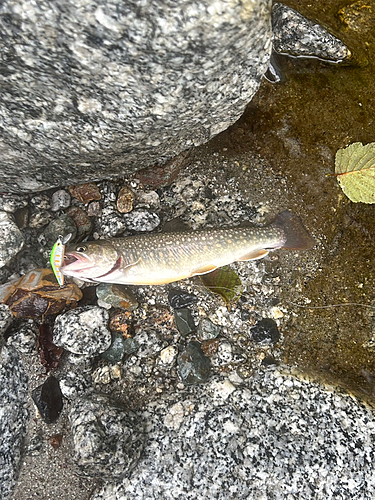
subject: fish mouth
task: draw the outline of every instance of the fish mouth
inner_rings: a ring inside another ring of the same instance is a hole
[[[63,274],[77,273],[91,269],[95,267],[95,263],[94,263],[89,259],[85,256],[81,254],[77,254],[74,252],[67,252],[64,256],[63,265],[61,266],[61,270]]]

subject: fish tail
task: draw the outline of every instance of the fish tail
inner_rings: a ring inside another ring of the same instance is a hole
[[[282,230],[285,237],[285,241],[282,247],[286,249],[303,250],[308,249],[314,246],[316,242],[307,231],[300,218],[288,210],[286,210],[278,214],[278,215],[272,224]]]

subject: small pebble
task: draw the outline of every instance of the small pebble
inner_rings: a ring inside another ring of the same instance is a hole
[[[174,346],[168,346],[160,352],[160,359],[163,364],[167,365],[171,365],[175,360],[177,356],[178,352],[177,348]]]
[[[96,294],[99,300],[108,304],[113,307],[119,308],[127,310],[135,310],[138,306],[137,299],[131,290],[127,287],[122,285],[118,285],[102,283],[96,288]]]
[[[256,323],[254,327],[250,329],[254,341],[260,344],[266,345],[273,344],[277,343],[280,339],[280,334],[276,323],[273,319],[269,318],[264,318]]]
[[[155,191],[143,192],[145,191],[138,191],[136,195],[136,202],[138,207],[142,207],[156,209],[160,208],[160,198],[157,192]]]
[[[58,210],[67,208],[70,206],[71,198],[70,194],[67,191],[63,190],[58,190],[53,193],[51,203],[51,210],[54,211],[58,211]]]
[[[176,327],[181,334],[181,335],[185,336],[196,331],[195,323],[190,310],[186,308],[174,309],[174,316]]]
[[[202,341],[214,339],[220,334],[221,328],[220,326],[215,324],[210,320],[207,318],[202,318],[199,323],[197,331],[198,336]]]
[[[87,212],[89,217],[98,217],[102,215],[102,211],[100,203],[97,201],[92,201],[88,206]]]
[[[128,230],[143,232],[149,232],[153,230],[160,225],[160,218],[156,213],[152,213],[144,210],[133,210],[133,211],[125,215],[124,218]]]
[[[184,384],[189,385],[197,384],[206,382],[210,376],[211,366],[210,360],[204,354],[199,343],[195,341],[193,341],[188,344],[186,348],[177,358],[178,370],[180,376]]]
[[[196,295],[192,294],[180,289],[172,288],[168,294],[168,300],[172,308],[175,309],[183,308],[194,304],[198,301],[198,297]]]
[[[86,183],[81,185],[71,186],[68,188],[72,196],[82,203],[87,203],[94,200],[100,200],[101,196],[100,192],[96,184],[92,183]]]
[[[43,384],[39,386],[32,391],[32,398],[37,407],[42,418],[46,423],[50,424],[56,421],[60,414],[63,406],[62,394],[60,388],[58,380],[54,377],[50,375]]]
[[[127,186],[123,186],[120,190],[117,200],[116,204],[117,208],[120,213],[128,213],[132,211],[134,202],[135,196],[134,192],[128,187]]]
[[[64,237],[71,233],[70,241],[74,241],[76,237],[77,233],[77,228],[73,219],[68,215],[64,214],[50,222],[44,231],[44,237],[45,235],[47,245],[52,247],[60,235]]]
[[[93,223],[89,216],[86,213],[86,212],[78,207],[71,207],[65,212],[74,222],[77,228],[77,232],[76,239],[78,241],[82,241],[86,237],[90,235],[93,229]]]
[[[112,363],[116,363],[122,361],[125,354],[125,340],[121,334],[112,332],[112,342],[109,348],[100,355],[102,359],[104,359]]]

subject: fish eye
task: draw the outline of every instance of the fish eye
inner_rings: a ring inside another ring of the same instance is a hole
[[[84,252],[86,251],[86,247],[84,246],[78,246],[76,249],[77,252]]]

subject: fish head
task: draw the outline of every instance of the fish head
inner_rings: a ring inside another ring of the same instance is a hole
[[[85,281],[90,281],[108,273],[115,267],[119,259],[118,253],[110,242],[99,240],[95,242],[77,243],[66,248],[62,267],[61,271],[64,275],[78,278]]]

